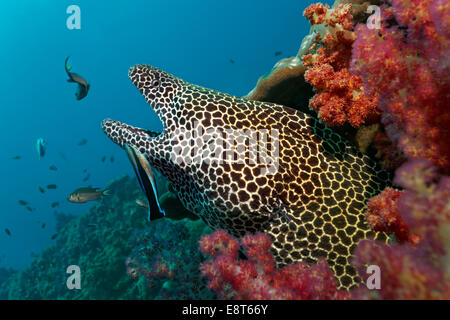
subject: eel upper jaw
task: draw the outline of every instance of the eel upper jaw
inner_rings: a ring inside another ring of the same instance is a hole
[[[149,87],[143,87],[141,79],[140,83],[136,75],[137,70],[141,69],[141,74],[143,68],[150,68],[157,69],[153,67],[146,65],[139,65],[139,64],[130,67],[128,71],[128,76],[130,80],[143,97],[152,110],[156,113],[161,123],[163,128],[163,132],[165,132],[167,127],[167,120],[168,112],[161,112],[162,107],[159,102],[155,99],[150,98],[148,92],[145,91],[149,89]],[[160,79],[162,78],[157,78]]]

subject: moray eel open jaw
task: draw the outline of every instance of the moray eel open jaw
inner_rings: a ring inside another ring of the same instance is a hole
[[[136,127],[117,121],[109,119],[105,119],[102,123],[102,128],[106,135],[114,142],[123,148],[125,144],[132,145],[145,155],[145,152],[150,159],[151,155],[144,151],[159,149],[168,135],[166,132],[169,125],[173,130],[174,119],[176,112],[175,102],[176,86],[177,82],[182,83],[183,81],[157,68],[147,65],[135,65],[129,69],[128,75],[130,79],[156,113],[163,125],[163,132],[152,131]],[[149,141],[154,147],[149,146]]]
[[[122,147],[126,143],[136,145],[130,142],[132,138],[146,140],[154,138],[163,133],[168,126],[172,123],[175,111],[174,102],[174,98],[177,90],[175,84],[182,81],[159,69],[148,65],[135,65],[129,69],[128,75],[130,79],[156,113],[163,124],[164,131],[160,133],[135,127],[116,121],[108,119],[103,121],[102,126],[105,133],[116,143]],[[170,82],[170,86],[166,85]]]
[[[389,181],[388,174],[343,138],[309,115],[277,104],[248,100],[191,84],[152,66],[136,65],[129,70],[129,77],[158,115],[164,126],[163,133],[156,133],[108,119],[102,122],[103,130],[113,141],[122,147],[126,144],[133,146],[147,159],[150,165],[168,179],[185,208],[197,215],[213,229],[225,229],[237,238],[249,233],[265,232],[272,240],[272,250],[278,267],[300,261],[313,263],[324,257],[334,272],[340,288],[351,288],[361,281],[351,264],[352,252],[360,240],[370,238],[387,239],[386,234],[372,232],[364,216],[367,199],[381,192]],[[279,147],[274,149],[267,147],[267,154],[272,154],[272,150],[278,150],[276,171],[268,175],[261,170],[265,162],[252,162],[256,143],[260,151],[263,132],[277,131],[275,140],[270,137],[271,146],[276,141]],[[243,157],[244,162],[238,163],[225,157],[215,161],[214,155],[235,154],[237,149]],[[230,137],[245,137],[234,145],[228,143]],[[214,156],[209,151],[206,147],[213,146]],[[200,153],[200,161],[195,161]]]

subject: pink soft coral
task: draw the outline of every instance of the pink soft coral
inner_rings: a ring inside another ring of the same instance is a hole
[[[240,242],[223,230],[219,230],[211,235],[204,236],[200,241],[200,247],[203,253],[213,257],[200,266],[203,275],[208,277],[209,281],[208,287],[213,290],[223,299],[344,299],[349,297],[348,292],[338,290],[336,281],[333,274],[326,261],[321,260],[315,265],[311,266],[305,263],[292,264],[277,270],[271,251],[271,242],[268,236],[262,233],[244,236]],[[238,258],[240,243],[245,250],[248,260],[243,260]]]
[[[362,241],[355,250],[353,263],[360,272],[361,277],[365,276],[365,268],[367,264],[380,266],[381,272],[381,290],[375,292],[376,298],[391,299],[450,299],[450,280],[448,266],[448,237],[450,221],[450,176],[439,176],[436,169],[429,161],[417,159],[401,166],[396,172],[395,183],[405,189],[402,193],[388,188],[380,195],[369,202],[369,210],[375,210],[372,214],[374,225],[399,234],[404,243],[387,245],[373,241]],[[370,296],[369,292],[362,287],[352,293],[354,298],[366,298]],[[414,237],[408,236],[409,233],[419,235]]]
[[[351,66],[351,72],[361,77],[364,81],[365,93],[369,96],[379,96],[378,106],[382,113],[382,121],[391,140],[395,142],[408,158],[427,158],[446,172],[450,172],[450,114],[448,110],[450,94],[449,34],[450,6],[448,1],[410,0],[391,0],[387,2],[392,6],[383,6],[382,14],[383,22],[380,30],[370,29],[365,25],[358,25],[356,29],[356,40],[353,45],[353,56]],[[391,16],[399,25],[389,26],[385,23]]]

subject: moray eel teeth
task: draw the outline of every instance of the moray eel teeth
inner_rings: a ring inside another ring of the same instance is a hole
[[[191,84],[155,67],[144,65],[137,65],[129,69],[129,77],[162,121],[164,129],[161,133],[146,130],[108,119],[102,122],[103,130],[111,140],[123,148],[125,144],[132,146],[148,159],[149,164],[168,179],[183,205],[200,217],[211,227],[225,229],[235,236],[240,237],[247,233],[265,232],[272,238],[272,250],[278,267],[303,260],[312,264],[321,258],[325,258],[334,272],[340,288],[350,288],[358,284],[360,280],[350,262],[353,250],[361,239],[374,238],[386,241],[388,235],[371,231],[364,217],[367,199],[379,193],[389,182],[389,175],[369,158],[361,153],[343,138],[316,119],[299,111],[276,104],[249,100],[233,96]],[[267,149],[261,158],[262,145]]]

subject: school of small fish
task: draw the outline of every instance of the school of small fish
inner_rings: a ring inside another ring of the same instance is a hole
[[[91,201],[96,201],[109,194],[109,190],[100,191],[98,188],[84,187],[82,188],[78,188],[67,196],[68,202],[80,204]],[[71,72],[72,68],[69,64],[69,57],[67,57],[65,61],[65,71],[69,78],[67,82],[77,84],[77,90],[75,94],[77,100],[81,100],[86,97],[90,88],[90,85],[85,78],[78,74]],[[48,145],[47,140],[40,136],[35,143],[35,151],[39,160],[42,160],[47,154]],[[58,189],[58,185],[54,183],[51,183],[46,185],[36,186],[39,193],[44,195],[49,191]],[[36,208],[30,204],[28,200],[18,199],[18,204],[26,210],[30,212],[36,211]],[[91,174],[86,168],[83,172],[84,175],[82,179],[83,182],[87,182],[91,178]],[[82,138],[75,144],[78,146],[84,146],[88,143],[88,139]],[[25,155],[17,154],[9,158],[14,161],[22,160]],[[59,168],[54,164],[50,164],[47,169],[54,172],[59,172]],[[54,209],[60,206],[61,201],[54,201],[50,203],[50,207]],[[59,157],[65,161],[69,160],[64,152],[58,152]],[[9,228],[5,228],[4,230],[7,236],[11,237],[13,234]],[[114,163],[115,160],[113,155],[109,156],[110,163]],[[104,163],[108,157],[103,155],[100,162]],[[57,238],[58,234],[54,234],[50,237],[53,241]],[[47,223],[41,223],[41,229],[45,229]],[[88,228],[95,228],[97,224],[89,224]]]

